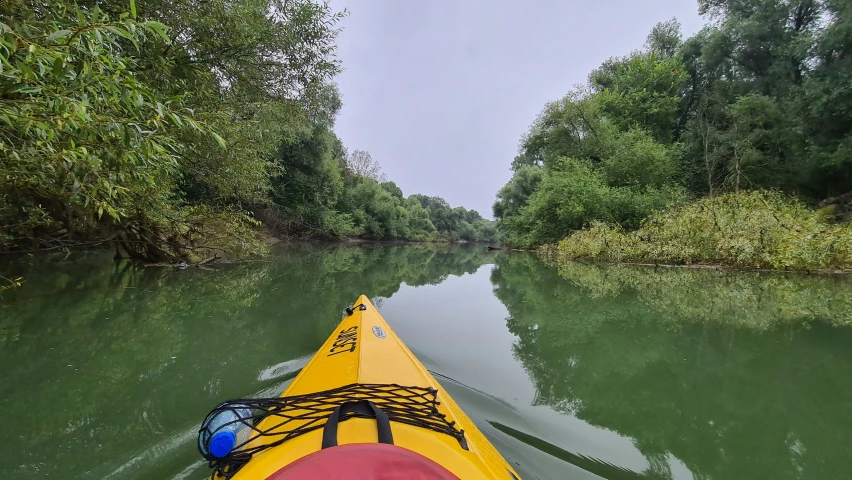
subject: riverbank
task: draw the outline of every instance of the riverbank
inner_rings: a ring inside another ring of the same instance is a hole
[[[734,271],[761,273],[781,273],[786,272],[802,274],[833,275],[845,275],[852,274],[852,268],[840,269],[784,270],[765,268],[742,267],[718,264],[677,264],[655,263],[625,262],[617,262],[601,260],[583,259],[572,259],[560,258],[556,245],[546,245],[535,251],[539,257],[549,264],[558,267],[570,263],[576,263],[586,265],[607,265],[631,267],[648,267],[656,269],[687,270]]]
[[[558,262],[589,260],[626,264],[662,265],[690,267],[731,268],[758,270],[783,270],[828,273],[852,273],[852,226],[848,223],[829,223],[821,211],[811,209],[793,199],[778,193],[757,191],[732,194],[703,199],[663,211],[651,217],[636,230],[627,232],[617,225],[595,222],[588,228],[572,234],[556,244],[545,245],[539,249],[539,255]]]
[[[112,257],[117,261],[128,261],[146,267],[157,267],[169,269],[204,268],[222,264],[237,264],[261,262],[272,262],[272,248],[288,248],[299,245],[323,247],[346,246],[356,247],[363,246],[427,246],[436,248],[443,247],[463,246],[470,249],[480,244],[482,252],[486,251],[487,242],[472,241],[459,239],[455,240],[442,239],[420,240],[346,238],[340,239],[292,239],[273,235],[268,232],[263,235],[266,255],[256,258],[232,258],[223,250],[217,249],[208,257],[192,262],[183,261],[170,263],[141,262],[119,254]],[[48,249],[30,252],[6,252],[6,258],[38,254],[62,258],[66,259],[75,254],[89,252],[106,254],[116,249],[111,242],[102,242],[89,246],[68,247],[62,250]],[[20,288],[29,277],[23,276],[21,271],[4,271],[0,266],[0,294]],[[5,256],[0,255],[0,260]]]

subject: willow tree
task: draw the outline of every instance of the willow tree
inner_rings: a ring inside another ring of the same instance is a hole
[[[72,244],[117,241],[130,256],[149,261],[193,260],[217,250],[240,256],[264,253],[249,208],[269,202],[270,178],[276,172],[270,158],[283,140],[306,128],[309,118],[322,118],[315,107],[324,87],[339,68],[334,56],[335,25],[340,16],[332,13],[327,5],[309,1],[250,0],[197,2],[164,0],[137,5],[132,1],[83,2],[72,7],[58,0],[46,3],[18,0],[0,5],[0,200],[0,244],[15,247],[60,247]]]

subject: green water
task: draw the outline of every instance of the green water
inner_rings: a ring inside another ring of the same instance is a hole
[[[195,450],[194,433],[206,412],[224,398],[279,394],[340,320],[342,309],[363,293],[373,297],[386,319],[525,479],[848,479],[852,449],[852,326],[851,278],[635,268],[573,264],[556,269],[525,253],[485,252],[483,247],[378,246],[280,247],[270,262],[181,270],[135,267],[113,263],[110,254],[97,253],[0,259],[0,275],[26,277],[24,287],[0,296],[0,470],[9,478],[203,479],[208,471]]]

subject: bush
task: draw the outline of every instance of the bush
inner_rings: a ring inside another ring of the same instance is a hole
[[[616,187],[608,185],[603,174],[588,162],[567,158],[558,160],[553,169],[546,172],[537,189],[517,215],[503,219],[509,233],[508,242],[515,245],[530,246],[556,241],[574,230],[578,230],[594,222],[609,222],[629,228],[637,228],[642,220],[655,212],[681,201],[684,197],[683,189],[673,185],[657,187],[653,186],[626,186]]]
[[[704,198],[695,202],[661,212],[653,216],[635,232],[625,233],[620,227],[604,223],[598,223],[559,242],[558,246],[544,251],[561,259],[591,258],[619,262],[647,262],[677,264],[721,264],[742,267],[803,270],[852,267],[852,228],[848,225],[834,225],[825,223],[822,215],[791,198],[777,192],[751,191]]]

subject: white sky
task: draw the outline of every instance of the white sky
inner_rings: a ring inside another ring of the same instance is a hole
[[[589,73],[610,56],[622,56],[641,47],[654,24],[676,16],[688,37],[703,26],[696,0],[454,0],[331,0],[332,8],[349,12],[337,43],[344,70],[337,80],[343,97],[343,107],[335,129],[349,150],[367,150],[382,166],[386,174],[402,188],[405,195],[416,193],[442,196],[454,206],[474,208],[489,219],[495,194],[511,177],[510,165],[522,136],[546,102],[560,98],[576,84],[585,82]]]

